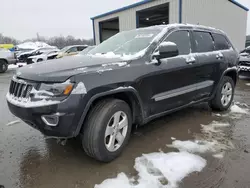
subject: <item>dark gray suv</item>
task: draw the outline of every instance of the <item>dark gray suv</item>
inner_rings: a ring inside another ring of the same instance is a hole
[[[128,142],[133,125],[142,125],[156,118],[201,102],[208,102],[212,109],[223,111],[228,109],[233,99],[235,87],[238,78],[237,71],[238,55],[225,33],[219,30],[202,26],[179,24],[156,26],[123,32],[117,34],[88,52],[88,54],[54,60],[49,63],[40,63],[20,68],[12,79],[7,97],[8,105],[11,112],[31,126],[39,130],[45,135],[68,138],[80,136],[83,148],[88,155],[98,160],[106,162],[113,160],[120,154]]]

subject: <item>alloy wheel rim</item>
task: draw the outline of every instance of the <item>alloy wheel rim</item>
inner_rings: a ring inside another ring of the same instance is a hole
[[[118,111],[111,117],[107,125],[105,132],[104,142],[106,147],[108,151],[113,152],[117,151],[123,144],[127,134],[128,130],[128,119],[126,114],[122,111]]]
[[[232,86],[230,82],[228,82],[224,84],[222,88],[221,95],[222,93],[221,98],[221,102],[223,106],[227,106],[231,101],[233,92]]]

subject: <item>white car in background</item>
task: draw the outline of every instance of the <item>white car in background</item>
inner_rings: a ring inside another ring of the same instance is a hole
[[[17,57],[19,62],[27,62],[28,57],[33,56],[40,55],[44,53],[49,52],[53,50],[58,50],[57,48],[53,47],[48,47],[44,48],[38,48],[33,50],[20,53]]]
[[[39,62],[48,60],[53,59],[55,59],[59,52],[59,49],[52,49],[54,50],[43,52],[42,54],[28,57],[27,60],[27,64],[30,64]]]

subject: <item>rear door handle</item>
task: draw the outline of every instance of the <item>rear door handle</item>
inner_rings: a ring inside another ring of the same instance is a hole
[[[216,56],[217,59],[222,59],[224,57],[222,53],[218,53]]]

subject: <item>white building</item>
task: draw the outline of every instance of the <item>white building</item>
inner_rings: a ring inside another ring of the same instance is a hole
[[[197,24],[214,27],[222,30],[226,32],[237,49],[242,50],[245,46],[247,22],[247,14],[249,9],[234,0],[145,0],[101,15],[91,18],[93,22],[93,30],[95,43],[98,44],[110,37],[119,32],[147,26],[172,23],[184,23]]]

